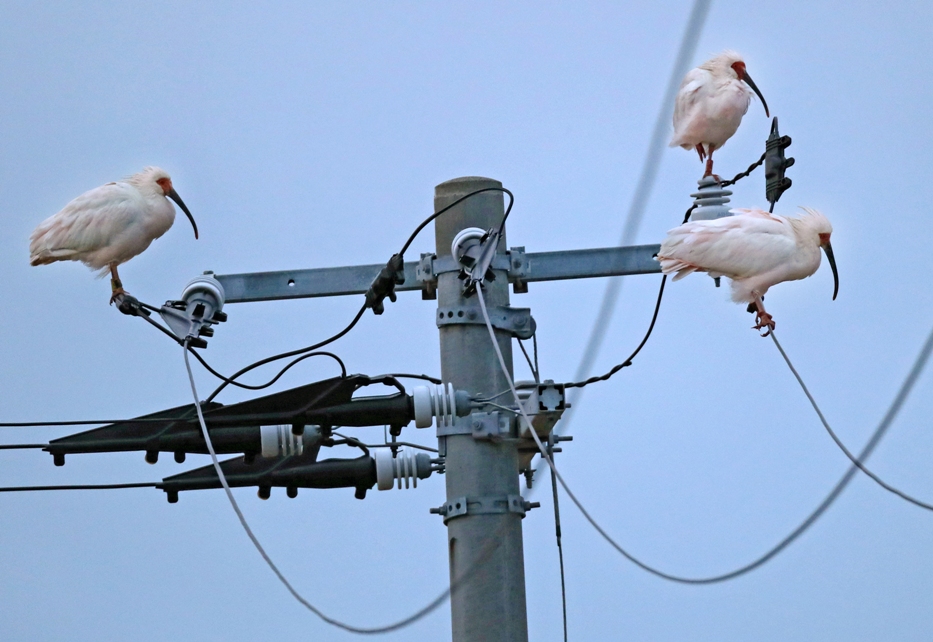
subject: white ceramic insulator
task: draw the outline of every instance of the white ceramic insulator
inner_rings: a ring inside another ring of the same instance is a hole
[[[303,453],[303,436],[293,434],[291,425],[274,425],[260,427],[261,445],[261,456],[265,458],[271,458],[284,456],[299,455]]]
[[[470,227],[462,230],[455,235],[452,241],[451,248],[451,254],[456,261],[460,260],[470,241],[474,244],[479,244],[479,241],[487,232],[481,228],[475,227]]]
[[[451,383],[434,386],[415,386],[412,392],[416,427],[425,428],[432,426],[432,418],[436,418],[438,427],[451,426],[457,414],[455,391]]]
[[[410,487],[416,488],[418,477],[416,454],[401,450],[395,458],[389,449],[379,449],[374,451],[374,456],[376,468],[377,486],[378,490],[388,490],[394,487],[397,479],[398,488],[401,489],[403,482],[406,489]]]

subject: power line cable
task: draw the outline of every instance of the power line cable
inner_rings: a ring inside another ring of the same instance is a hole
[[[187,344],[184,351],[185,363],[202,433],[208,448],[214,468],[226,493],[227,497],[245,532],[261,556],[279,580],[298,602],[326,623],[352,633],[371,635],[391,632],[405,627],[419,620],[433,611],[447,600],[451,592],[455,587],[454,583],[426,606],[412,615],[387,626],[375,627],[357,627],[328,616],[301,596],[288,581],[269,556],[249,526],[230,489],[215,452],[202,412],[193,375],[188,357]],[[461,581],[474,570],[470,569],[460,579]],[[493,549],[491,549],[482,556],[487,557]],[[354,439],[357,444],[361,443]],[[497,540],[494,544],[499,545]],[[474,568],[481,564],[477,563]]]
[[[650,323],[645,335],[634,351],[625,361],[612,367],[609,371],[602,375],[594,376],[582,381],[564,384],[565,388],[582,388],[593,383],[607,380],[620,370],[624,368],[632,365],[633,360],[640,352],[647,342],[651,335],[655,326],[658,317],[667,278],[665,274],[662,278],[657,297],[656,303]]]
[[[832,504],[848,484],[859,467],[853,465],[824,500],[799,526],[770,550],[752,562],[730,572],[705,578],[692,578],[674,575],[655,568],[643,562],[621,547],[595,520],[571,491],[554,465],[552,460],[542,444],[525,412],[498,346],[485,304],[481,287],[476,290],[487,327],[501,367],[522,417],[544,460],[550,468],[568,496],[595,530],[615,549],[624,557],[647,572],[673,582],[696,585],[711,584],[733,579],[759,567],[774,557],[806,531]],[[893,421],[920,375],[933,349],[933,331],[932,329],[908,375],[872,437],[857,458],[863,462],[870,455]]]
[[[657,116],[645,159],[626,218],[619,244],[625,246],[634,242],[644,214],[648,200],[657,176],[666,141],[676,93],[695,53],[712,0],[695,0],[693,5]],[[624,277],[614,277],[607,281],[606,288],[588,340],[574,377],[575,382],[587,378],[596,360],[613,316]],[[563,417],[562,425],[566,427],[578,406],[582,390],[572,395],[570,407]]]
[[[0,492],[17,492],[40,491],[75,490],[104,490],[121,489],[142,488],[146,487],[153,488],[158,484],[154,483],[132,483],[110,484],[91,484],[69,485],[29,486],[7,487],[0,487]]]
[[[223,381],[210,395],[205,401],[210,402],[228,385],[244,374],[256,368],[271,362],[303,354],[317,350],[341,338],[351,331],[361,319],[367,308],[365,301],[350,323],[337,333],[322,341],[307,347],[277,354],[259,360],[241,369],[228,378],[221,377]]]
[[[933,505],[923,502],[900,490],[888,484],[870,470],[857,458],[849,451],[830,426],[817,403],[772,330],[770,334],[775,345],[805,394],[827,432],[835,443],[852,463],[855,466],[884,489],[919,507],[933,511]]]

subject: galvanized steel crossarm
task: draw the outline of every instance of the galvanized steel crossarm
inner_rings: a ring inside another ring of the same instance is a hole
[[[654,258],[659,249],[659,244],[533,253],[514,253],[518,266],[513,265],[511,255],[497,257],[492,268],[508,270],[510,282],[520,281],[524,283],[574,279],[660,273],[660,266]],[[224,287],[227,303],[262,301],[364,294],[384,264],[221,275],[214,276]],[[396,287],[396,291],[409,291],[422,290],[427,282],[419,274],[419,260],[404,263],[405,282]],[[433,273],[428,278],[459,269],[450,257],[432,259]]]

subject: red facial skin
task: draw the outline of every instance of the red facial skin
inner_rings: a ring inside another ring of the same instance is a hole
[[[824,246],[830,243],[830,238],[831,234],[829,233],[821,233],[820,235],[819,233],[820,242],[820,246]]]
[[[746,67],[745,63],[741,61],[737,61],[730,66],[735,71],[737,75],[739,80],[744,80],[746,73]]]
[[[173,191],[172,181],[168,178],[161,178],[156,181],[163,190],[164,194],[167,195]]]

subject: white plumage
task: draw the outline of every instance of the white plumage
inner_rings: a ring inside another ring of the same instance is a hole
[[[175,218],[175,208],[167,199],[172,198],[182,209],[191,221],[197,239],[198,233],[194,219],[174,189],[169,174],[157,167],[148,167],[122,181],[107,184],[88,191],[69,202],[61,211],[39,224],[30,237],[30,264],[36,266],[64,260],[80,261],[92,269],[99,270],[102,277],[108,269],[111,271],[114,297],[124,293],[117,271],[117,266],[138,255],[172,226]]]
[[[735,134],[750,103],[752,90],[759,96],[768,116],[769,111],[762,95],[746,71],[744,62],[738,53],[727,50],[687,73],[677,94],[673,118],[674,134],[670,143],[671,147],[679,146],[685,149],[696,149],[702,162],[708,154],[705,176],[712,175],[712,154]]]
[[[802,208],[805,213],[799,218],[784,217],[755,209],[734,209],[735,216],[687,223],[671,230],[662,244],[657,257],[664,274],[675,273],[674,282],[693,272],[706,272],[715,277],[725,276],[731,279],[732,301],[748,303],[758,311],[756,328],[774,328],[773,318],[764,310],[762,298],[769,288],[778,283],[806,278],[815,273],[821,262],[820,247],[826,252],[834,275],[834,300],[838,291],[838,277],[830,239],[833,227],[823,214],[814,209]]]

